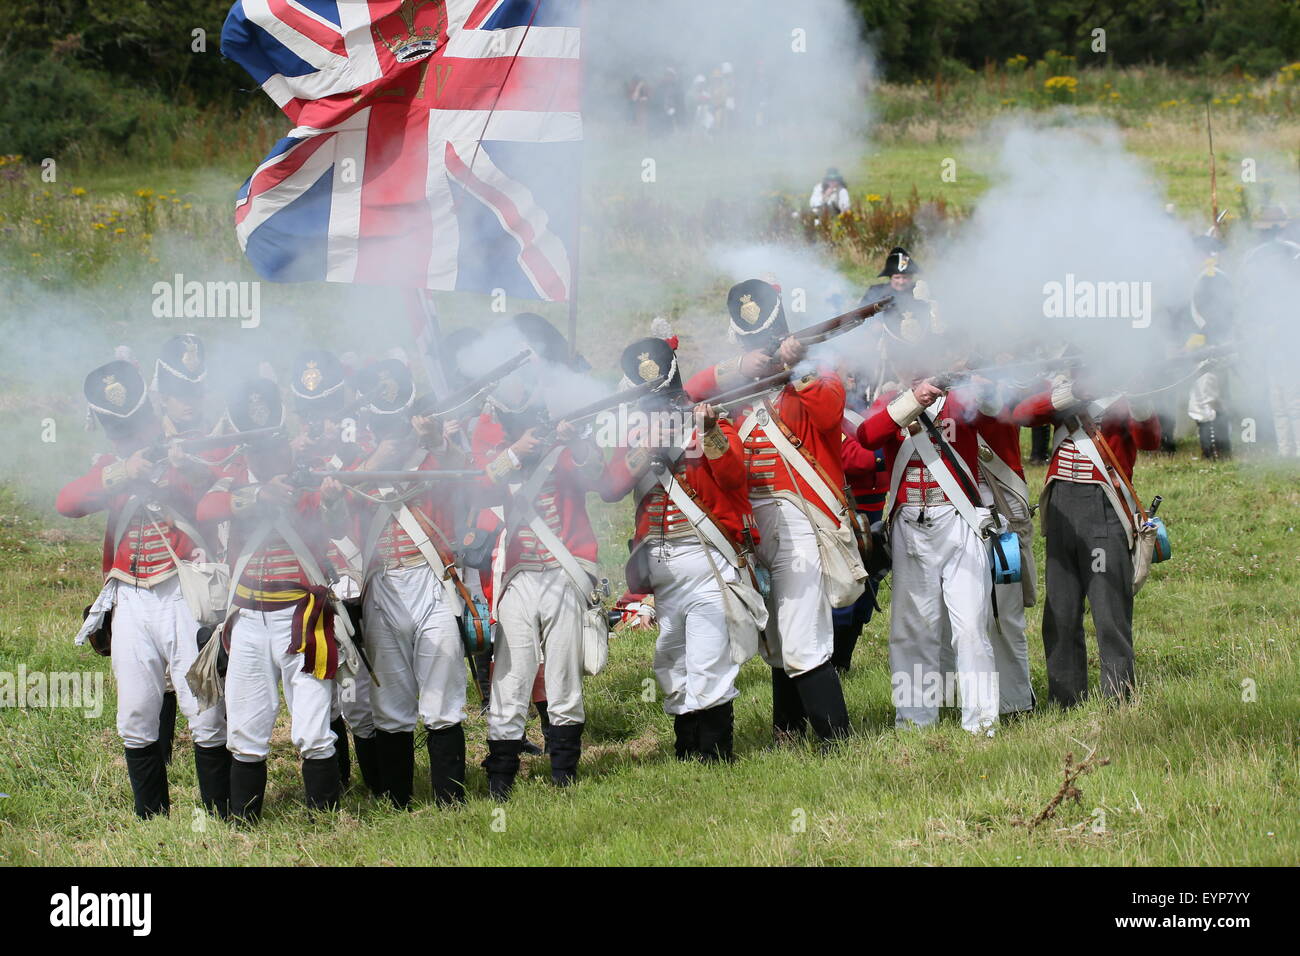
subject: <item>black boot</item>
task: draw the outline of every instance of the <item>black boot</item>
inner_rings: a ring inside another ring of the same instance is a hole
[[[734,762],[733,742],[734,738],[734,711],[732,701],[722,704],[696,713],[698,725],[698,742],[700,759],[706,763],[717,762]]]
[[[802,737],[806,729],[806,716],[802,700],[794,682],[783,669],[772,668],[773,729],[778,742],[787,737]]]
[[[699,722],[700,712],[696,711],[674,716],[675,746],[676,759],[684,761],[693,759],[700,754],[700,729]]]
[[[1204,422],[1198,423],[1198,434],[1203,458],[1209,460],[1228,460],[1231,456],[1231,448],[1227,429],[1218,426],[1217,420],[1213,422]]]
[[[261,815],[267,780],[267,766],[265,760],[246,762],[232,757],[230,767],[230,805],[232,817],[250,822],[257,822]]]
[[[846,737],[849,733],[849,721],[839,676],[830,661],[793,680],[814,733],[824,742]]]
[[[446,806],[465,802],[466,744],[463,724],[459,723],[451,727],[437,730],[427,729],[427,741],[433,797],[438,806]]]
[[[177,716],[177,698],[174,691],[164,692],[159,718],[159,732],[158,741],[165,764],[169,766],[172,760],[173,752],[173,746]]]
[[[488,739],[488,756],[482,763],[483,770],[487,771],[490,797],[500,802],[506,801],[509,797],[519,770],[522,742],[518,740],[496,740]]]
[[[170,809],[168,786],[165,763],[160,743],[156,741],[142,748],[124,748],[129,779],[133,790],[135,812],[143,820],[159,814],[167,815]]]
[[[377,797],[382,795],[383,791],[382,777],[380,769],[376,735],[368,738],[357,736],[353,740],[356,756],[356,762],[360,770],[362,779],[372,795]]]
[[[206,747],[195,744],[194,750],[196,771],[201,801],[208,812],[224,820],[228,818],[230,809],[231,773],[231,758],[229,752],[224,745]]]
[[[348,731],[346,723],[340,716],[331,722],[330,729],[336,734],[335,755],[338,765],[341,787],[344,791],[349,787],[351,775],[351,758],[348,740]]]
[[[309,809],[331,811],[339,809],[341,790],[341,782],[338,771],[338,763],[336,755],[327,757],[304,759],[302,763],[302,774],[305,788],[306,802]]]
[[[397,809],[407,809],[411,803],[414,773],[414,731],[392,733],[377,730],[375,737],[380,776],[383,792]]]
[[[550,715],[546,713],[546,700],[533,701],[533,705],[537,710],[537,718],[542,724],[542,749],[537,749],[536,744],[524,743],[524,752],[536,757],[540,757],[544,754],[551,752],[551,720]]]
[[[847,673],[850,669],[853,652],[860,637],[862,629],[856,622],[834,626],[832,662],[836,669],[841,673]]]
[[[581,753],[581,737],[585,724],[552,725],[550,732],[550,748],[552,781],[555,785],[563,787],[576,783],[578,765]]]

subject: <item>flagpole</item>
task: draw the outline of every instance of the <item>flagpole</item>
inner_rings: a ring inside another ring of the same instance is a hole
[[[428,333],[428,344],[420,350],[433,392],[438,395],[445,395],[448,387],[441,363],[430,355],[433,345],[440,344],[441,338],[436,309],[428,289],[420,288],[417,292],[419,314],[416,319]],[[537,15],[538,10],[543,0],[535,0],[530,18],[495,96],[477,140],[467,169],[472,174],[483,140],[512,71]]]
[[[577,168],[577,190],[568,302],[568,338],[571,361],[577,357],[578,303],[579,271],[583,196],[581,189],[585,148],[585,124],[580,141]],[[582,50],[586,41],[588,0],[580,0],[579,27],[579,105],[580,117],[585,117],[585,75]]]
[[[449,389],[442,363],[434,353],[441,345],[441,335],[436,306],[428,289],[415,289],[415,301],[412,315],[416,345],[432,391],[436,396],[445,396]]]

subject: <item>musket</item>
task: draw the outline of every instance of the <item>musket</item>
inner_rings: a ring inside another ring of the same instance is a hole
[[[759,379],[705,400],[705,403],[717,409],[724,410],[750,403],[760,396],[785,386],[790,381],[790,374],[787,369],[778,373]]]
[[[861,325],[868,318],[888,308],[893,301],[893,296],[887,296],[877,301],[854,309],[832,318],[792,333],[792,337],[805,346],[818,344],[836,336],[851,331]],[[784,369],[777,372],[705,400],[707,404],[722,409],[747,404],[760,395],[784,386],[790,379],[790,370]],[[765,352],[773,355],[779,348],[779,343],[773,343]]]
[[[576,424],[594,417],[607,410],[635,402],[657,390],[664,383],[664,376],[606,396],[557,416],[550,416],[548,421],[543,426],[551,425],[549,430],[553,431],[553,423],[566,422],[570,424]]]
[[[443,481],[472,481],[484,477],[483,470],[465,469],[451,469],[449,470],[372,470],[338,471],[303,471],[295,473],[298,478],[310,480],[317,483],[327,478],[331,478],[343,484],[371,484],[405,482],[433,483]]]
[[[931,377],[929,381],[937,387],[946,391],[966,380],[976,377],[980,377],[994,381],[1014,378],[1026,373],[1034,377],[1045,377],[1063,369],[1077,366],[1079,362],[1075,356],[1064,356],[1056,359],[1036,359],[1022,362],[976,368],[955,368]]]
[[[894,296],[890,295],[864,306],[860,306],[839,315],[791,333],[790,335],[805,346],[818,344],[836,336],[851,331],[861,325],[869,318],[887,309],[892,304]],[[779,348],[780,342],[774,342],[764,351],[774,355]]]
[[[286,433],[283,425],[193,438],[174,439],[165,439],[149,447],[146,452],[146,456],[151,461],[156,461],[167,455],[168,451],[174,447],[188,453],[199,452],[245,444],[258,439],[274,437]]]
[[[420,416],[442,417],[456,411],[479,395],[488,390],[526,364],[535,356],[531,349],[524,349],[510,359],[498,365],[446,396],[440,398],[432,394],[426,395],[416,401],[412,408],[412,414]]]

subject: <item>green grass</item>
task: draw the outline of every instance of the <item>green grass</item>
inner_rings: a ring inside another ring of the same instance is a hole
[[[265,820],[256,828],[229,827],[198,815],[196,785],[183,730],[172,770],[172,816],[146,823],[135,821],[110,705],[97,720],[64,709],[0,710],[0,821],[0,863],[129,865],[184,864],[748,864],[1293,865],[1300,861],[1300,772],[1296,751],[1300,696],[1295,617],[1300,576],[1294,560],[1300,497],[1291,474],[1258,463],[1206,465],[1183,451],[1174,459],[1143,458],[1138,489],[1162,494],[1176,554],[1157,569],[1137,601],[1136,625],[1138,701],[1116,711],[1097,701],[1067,714],[1053,708],[1001,729],[994,741],[968,738],[950,714],[935,729],[892,731],[884,617],[869,624],[845,687],[857,735],[829,756],[808,748],[770,750],[766,669],[752,661],[742,672],[737,710],[739,763],[726,769],[683,765],[672,759],[672,728],[658,701],[643,699],[653,644],[648,634],[615,639],[607,672],[587,682],[588,730],[579,786],[564,793],[550,787],[545,759],[525,759],[525,774],[503,816],[485,796],[483,723],[470,720],[470,802],[448,813],[429,806],[423,759],[417,763],[417,811],[399,814],[351,790],[339,815],[311,819],[303,809],[298,764],[282,720],[274,742]],[[45,526],[7,495],[1,499],[0,552],[7,583],[0,601],[0,670],[107,670],[107,662],[69,643],[81,608],[96,588],[97,541],[92,532]],[[1057,793],[1065,753],[1080,758],[1092,748],[1111,762],[1081,779],[1082,803],[1065,802],[1052,820],[1031,831],[1018,822],[1032,818]],[[1046,697],[1038,610],[1031,612],[1030,645],[1035,692]],[[608,556],[623,513],[601,507]],[[1254,681],[1257,699],[1242,701],[1246,680]]]

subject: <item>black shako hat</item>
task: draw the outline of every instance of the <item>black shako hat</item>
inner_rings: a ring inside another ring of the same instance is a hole
[[[656,337],[647,337],[633,342],[624,349],[620,361],[625,380],[625,388],[638,386],[663,378],[662,382],[652,390],[658,395],[683,390],[683,384],[674,349],[665,339]]]
[[[361,404],[361,410],[378,419],[401,415],[408,412],[414,400],[414,385],[412,375],[407,365],[398,359],[384,359],[362,369],[357,376],[357,389]]]
[[[772,285],[760,279],[749,279],[736,284],[729,290],[727,302],[730,319],[729,333],[735,342],[760,341],[785,338],[789,333],[779,291]]]
[[[887,256],[883,267],[878,276],[883,277],[889,277],[900,274],[913,276],[921,273],[919,265],[903,247],[894,247]]]
[[[98,367],[89,373],[84,382],[83,390],[90,409],[109,437],[115,440],[131,436],[146,422],[153,417],[152,407],[147,404],[147,390],[144,380],[136,366],[131,362],[119,359]]]
[[[1191,317],[1199,330],[1210,328],[1219,332],[1232,321],[1235,305],[1235,299],[1233,285],[1228,275],[1214,266],[1209,266],[1195,281],[1190,302]]]
[[[276,383],[266,378],[255,377],[244,380],[230,395],[227,405],[227,417],[234,428],[238,431],[281,427],[284,423],[285,411],[279,388]]]
[[[519,313],[509,320],[525,339],[528,345],[544,361],[552,364],[570,366],[569,344],[562,333],[545,318],[535,313]]]
[[[473,369],[469,366],[470,352],[482,339],[482,334],[478,329],[466,327],[454,330],[443,338],[437,347],[437,358],[442,368],[449,388],[455,390],[468,384],[474,378]]]
[[[295,409],[301,417],[314,421],[341,416],[346,405],[345,384],[346,377],[341,362],[332,352],[322,349],[300,351],[294,362],[290,384]]]
[[[155,363],[154,376],[154,387],[161,395],[180,397],[201,397],[207,372],[206,365],[205,348],[201,340],[191,332],[169,338],[163,345]]]

